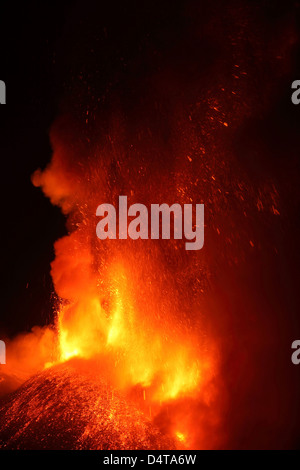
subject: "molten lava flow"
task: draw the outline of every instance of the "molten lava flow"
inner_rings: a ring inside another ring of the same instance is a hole
[[[184,240],[99,240],[95,233],[96,222],[95,209],[102,200],[114,201],[121,187],[135,202],[140,197],[151,201],[151,193],[147,194],[139,176],[134,174],[125,180],[126,168],[112,174],[112,162],[110,157],[97,155],[91,160],[78,154],[78,167],[72,163],[72,157],[62,137],[54,130],[52,137],[54,148],[52,163],[44,172],[37,171],[33,178],[34,185],[41,186],[54,203],[59,204],[68,216],[69,235],[57,241],[55,245],[55,259],[52,264],[51,272],[56,292],[61,300],[57,311],[58,351],[57,362],[64,362],[76,357],[90,361],[95,374],[102,377],[132,400],[165,432],[172,435],[182,448],[188,446],[193,411],[185,420],[177,413],[176,402],[184,410],[186,406],[184,400],[200,398],[207,407],[215,398],[215,390],[211,383],[217,371],[218,355],[213,339],[207,337],[199,313],[197,304],[193,305],[188,293],[189,284],[180,269],[189,269]],[[166,190],[173,199],[178,196],[177,185]],[[112,188],[107,184],[100,190],[103,180],[108,182],[115,178],[115,183]],[[170,417],[167,412],[170,404],[175,409]],[[124,161],[123,165],[131,165],[130,161]],[[192,315],[196,319],[191,323]]]

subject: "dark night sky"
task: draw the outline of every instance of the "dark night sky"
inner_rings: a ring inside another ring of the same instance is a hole
[[[53,242],[65,233],[65,220],[58,209],[53,207],[39,189],[33,187],[29,176],[38,168],[44,168],[51,159],[51,148],[49,142],[49,130],[60,109],[74,96],[73,79],[84,69],[95,70],[94,60],[85,55],[92,32],[96,39],[97,53],[101,54],[102,70],[93,77],[95,87],[101,92],[118,72],[120,54],[132,57],[138,54],[139,38],[147,36],[153,26],[157,33],[157,41],[165,42],[170,27],[172,36],[176,35],[182,6],[180,2],[174,2],[171,11],[168,5],[161,6],[160,2],[145,2],[143,7],[137,1],[125,6],[122,2],[84,2],[68,1],[53,1],[47,4],[36,1],[29,1],[16,7],[11,1],[1,2],[0,29],[0,75],[7,85],[7,106],[1,107],[0,118],[1,130],[0,149],[2,172],[1,197],[2,201],[2,229],[1,233],[2,259],[2,300],[0,333],[12,335],[20,331],[29,330],[36,324],[44,324],[52,319],[51,294],[53,290],[48,266],[53,257]],[[100,42],[97,46],[98,32],[100,36],[107,27],[112,31],[110,42],[103,49]],[[76,108],[76,102],[71,104]]]
[[[130,58],[138,54],[138,47],[149,35],[153,35],[155,45],[164,52],[169,50],[171,41],[179,40],[185,26],[181,14],[182,2],[172,2],[172,8],[159,2],[143,2],[142,6],[135,2],[125,7],[115,2],[110,8],[102,2],[85,2],[85,10],[81,8],[80,2],[51,2],[46,6],[39,2],[30,1],[17,7],[11,2],[1,2],[0,37],[1,58],[0,65],[1,79],[7,83],[7,105],[1,108],[0,118],[1,130],[0,150],[2,170],[1,192],[2,208],[1,244],[2,248],[2,290],[1,327],[11,334],[37,323],[44,323],[51,312],[49,305],[51,282],[49,275],[49,263],[53,256],[52,249],[53,242],[64,233],[64,219],[58,209],[52,207],[40,191],[32,186],[30,176],[37,167],[45,167],[51,156],[48,131],[60,108],[62,101],[67,101],[74,74],[78,73],[81,65],[89,70],[94,68],[93,60],[89,57],[85,58],[85,41],[89,41],[89,24],[94,32],[99,23],[99,31],[108,28],[112,33],[107,49],[98,49],[104,59],[103,70],[97,78],[101,90],[118,72],[118,62],[114,57],[122,54]],[[274,158],[282,158],[283,147],[287,136],[297,145],[296,140],[299,122],[299,109],[290,105],[289,92],[287,88],[285,96],[280,95],[269,117],[259,126],[255,123],[249,123],[253,126],[252,133],[247,128],[241,138],[242,142],[248,141],[250,150],[253,132],[259,139],[261,135],[274,138]],[[262,12],[266,15],[266,23],[279,20],[291,7],[285,2],[263,2]],[[292,79],[296,79],[297,59],[295,55],[295,71]],[[249,171],[258,165],[251,160]],[[260,167],[267,166],[272,163],[267,159]],[[205,21],[206,8],[203,7],[203,16]]]
[[[44,324],[51,316],[50,298],[52,289],[49,273],[49,263],[53,257],[52,243],[65,232],[64,218],[31,183],[30,176],[36,168],[44,168],[51,158],[48,130],[62,106],[72,98],[76,84],[73,78],[83,70],[88,76],[91,71],[95,75],[90,79],[100,94],[116,76],[125,82],[122,92],[133,98],[139,83],[139,76],[147,75],[147,61],[137,64],[136,79],[130,78],[131,89],[126,83],[127,77],[120,65],[120,55],[129,61],[137,56],[149,38],[162,55],[172,54],[176,69],[176,57],[182,37],[187,27],[182,11],[184,2],[157,2],[110,2],[84,2],[84,9],[81,2],[70,1],[45,3],[30,1],[16,6],[10,1],[1,2],[0,31],[0,78],[7,83],[7,105],[1,107],[0,117],[1,133],[0,147],[2,178],[1,184],[2,216],[1,245],[2,299],[0,332],[11,334],[30,328],[35,324]],[[286,152],[284,147],[288,138],[291,143],[290,152],[296,154],[298,129],[300,124],[299,109],[290,103],[288,78],[278,97],[278,101],[263,122],[250,122],[248,127],[240,135],[241,146],[247,143],[244,163],[250,171],[267,171],[271,164],[280,173],[280,161]],[[267,26],[278,22],[293,9],[293,2],[274,2],[262,1],[261,6]],[[265,162],[253,160],[252,144],[253,136],[263,142],[273,140],[272,162],[267,155]],[[92,36],[96,37],[99,29],[99,37],[105,29],[109,31],[109,40],[103,47],[100,41],[94,43],[96,50],[95,56],[85,56],[89,42],[93,43]],[[202,21],[210,14],[209,2],[203,2]],[[290,80],[296,79],[299,66],[295,47],[294,73]],[[182,54],[191,55],[187,60],[194,59],[188,49]],[[203,61],[208,60],[209,50]],[[94,73],[100,63],[100,70]]]
[[[61,84],[52,62],[53,51],[65,19],[64,13],[65,8],[59,7],[58,2],[51,2],[51,7],[43,7],[40,2],[28,2],[17,6],[11,2],[2,2],[0,19],[1,79],[7,83],[7,105],[1,107],[1,137],[0,146],[2,182],[1,186],[2,216],[1,244],[2,249],[1,283],[2,299],[0,331],[9,334],[30,329],[33,324],[44,324],[51,313],[50,301],[51,283],[49,272],[49,263],[53,256],[52,251],[53,242],[63,231],[63,219],[58,209],[52,208],[48,200],[31,184],[30,176],[37,167],[46,165],[51,155],[48,136],[48,130],[57,111]]]

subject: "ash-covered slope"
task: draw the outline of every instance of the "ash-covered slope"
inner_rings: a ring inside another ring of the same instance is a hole
[[[160,433],[143,414],[119,395],[100,378],[80,371],[69,363],[50,368],[35,376],[3,401],[0,406],[0,448],[15,449],[168,449],[176,448],[174,442]]]

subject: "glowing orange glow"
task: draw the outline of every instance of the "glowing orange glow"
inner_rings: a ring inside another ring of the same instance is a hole
[[[55,245],[55,259],[50,268],[56,292],[62,300],[57,311],[58,353],[56,362],[64,362],[76,357],[90,361],[86,367],[92,368],[96,375],[105,376],[110,383],[133,399],[145,414],[186,446],[188,433],[194,433],[191,412],[185,426],[186,430],[176,437],[177,422],[182,422],[181,414],[173,413],[172,419],[164,417],[169,405],[173,406],[187,398],[208,397],[213,401],[215,393],[209,385],[217,373],[218,353],[213,340],[201,334],[201,311],[193,312],[198,317],[197,325],[187,325],[189,303],[181,305],[179,294],[174,286],[175,274],[167,278],[162,263],[161,246],[150,240],[127,240],[122,245],[122,240],[104,241],[97,239],[95,232],[95,209],[104,197],[109,201],[112,196],[103,187],[103,193],[99,192],[99,180],[111,177],[99,170],[97,162],[87,171],[96,175],[87,184],[79,178],[73,165],[68,163],[68,152],[53,134],[54,153],[51,165],[42,173],[38,171],[33,178],[34,185],[42,185],[45,192],[71,219],[75,216],[69,235],[57,241]],[[180,192],[179,182],[174,188],[175,194],[185,200],[185,191]],[[178,246],[170,239],[169,246],[176,253]],[[144,186],[135,184],[135,192],[141,191]]]
[[[135,286],[129,280],[125,270],[120,263],[114,263],[110,268],[108,277],[110,284],[110,305],[108,310],[102,307],[100,299],[93,296],[92,289],[86,295],[67,305],[62,306],[58,313],[57,321],[59,336],[60,361],[65,361],[73,357],[89,358],[103,355],[110,358],[117,372],[117,386],[122,387],[130,387],[138,384],[151,390],[151,400],[162,403],[180,396],[192,393],[199,388],[209,375],[211,362],[204,356],[202,362],[197,356],[196,343],[190,335],[189,338],[179,337],[179,332],[170,338],[154,326],[153,319],[145,320],[142,329],[140,324],[141,312],[134,308],[133,294]]]
[[[178,431],[175,433],[179,441],[184,442],[186,438],[185,438],[184,434]]]
[[[58,126],[52,133],[54,151],[52,162],[44,172],[36,172],[33,178],[34,184],[42,187],[53,203],[59,205],[68,218],[69,234],[55,243],[55,258],[50,268],[56,292],[60,299],[56,317],[57,339],[57,353],[53,363],[66,362],[73,358],[84,359],[87,368],[123,393],[164,432],[185,448],[210,448],[216,444],[205,433],[205,422],[213,429],[218,427],[226,398],[220,399],[222,384],[219,375],[219,352],[216,341],[203,320],[209,315],[209,305],[202,302],[203,282],[208,282],[209,268],[206,257],[214,258],[214,244],[207,248],[204,255],[197,253],[188,259],[183,245],[174,240],[168,240],[165,246],[161,240],[100,240],[95,236],[96,222],[95,211],[100,202],[115,201],[121,191],[129,197],[128,204],[146,200],[153,202],[151,193],[146,195],[143,181],[130,160],[122,157],[122,147],[118,151],[119,159],[116,165],[123,170],[119,175],[111,172],[116,163],[108,151],[101,156],[96,153],[94,160],[76,152],[78,166],[74,165],[74,157]],[[223,197],[219,182],[223,179],[224,163],[211,169],[210,155],[203,149],[206,160],[200,161],[209,176],[203,186],[202,193],[211,194],[214,210],[212,217],[209,204],[206,210],[206,217],[211,217],[212,228],[218,238],[222,227],[222,236],[231,251],[237,232],[225,225],[221,211],[215,211]],[[166,190],[160,190],[160,198],[165,201],[198,202],[198,182],[191,186],[190,166],[195,159],[190,156],[184,160],[171,185],[166,179]],[[237,178],[234,188],[234,197],[244,205],[249,187]],[[266,197],[261,190],[260,199],[265,208],[269,206]],[[116,186],[112,189],[106,182],[116,178]],[[272,204],[276,203],[275,188],[270,194]],[[194,422],[195,413],[199,414],[199,424]],[[99,159],[105,162],[99,167]],[[193,284],[194,294],[189,288]]]

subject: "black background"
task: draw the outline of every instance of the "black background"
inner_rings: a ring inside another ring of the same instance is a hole
[[[49,271],[49,264],[53,256],[52,248],[54,240],[64,232],[64,220],[58,209],[51,207],[50,203],[39,190],[33,187],[30,177],[34,170],[47,164],[51,157],[48,131],[57,111],[63,80],[53,64],[53,55],[65,21],[69,3],[50,2],[46,5],[39,2],[16,3],[12,2],[2,2],[0,20],[1,54],[1,79],[5,81],[7,89],[7,104],[0,109],[1,135],[0,139],[1,171],[1,245],[2,249],[1,264],[1,330],[4,334],[13,335],[17,332],[30,329],[35,324],[45,324],[51,317],[50,297],[52,289]]]

